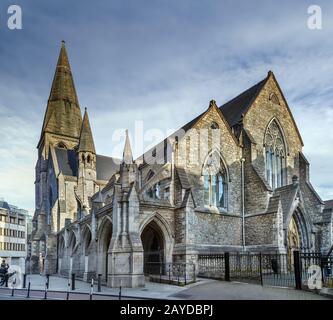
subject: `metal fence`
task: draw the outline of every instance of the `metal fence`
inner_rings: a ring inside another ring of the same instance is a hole
[[[314,252],[304,252],[294,251],[291,255],[280,253],[263,253],[243,252],[216,254],[209,254],[199,255],[198,260],[198,275],[202,277],[212,278],[230,281],[236,281],[261,284],[261,285],[285,287],[291,287],[299,289],[306,287],[313,288],[311,287],[319,288],[320,286],[329,287],[333,287],[333,276],[332,272],[333,262],[333,257]],[[308,286],[311,281],[312,287]],[[321,280],[321,284],[317,283]]]
[[[196,273],[195,264],[191,263],[170,263],[150,262],[146,262],[144,268],[146,276],[149,276],[150,280],[161,283],[166,283],[180,285],[186,285],[192,283],[196,281]]]

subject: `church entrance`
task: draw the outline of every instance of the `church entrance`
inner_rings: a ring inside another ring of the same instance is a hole
[[[109,219],[105,219],[105,220],[102,225],[100,230],[99,243],[99,268],[98,273],[102,275],[102,279],[106,282],[107,282],[108,274],[109,273],[108,266],[108,252],[112,235],[112,224]]]
[[[290,222],[288,229],[288,241],[287,245],[288,245],[287,249],[288,257],[288,264],[290,269],[293,266],[294,262],[293,253],[295,250],[299,250],[301,247],[301,240],[299,231],[295,218],[295,216],[293,216]]]
[[[162,231],[155,221],[152,221],[146,226],[141,235],[141,238],[144,251],[144,275],[154,274],[158,274],[162,272],[164,268],[163,264],[164,260],[164,239]]]

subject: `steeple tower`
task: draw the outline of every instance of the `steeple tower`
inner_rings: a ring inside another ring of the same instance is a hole
[[[137,165],[133,162],[133,158],[131,146],[129,137],[128,132],[128,130],[126,130],[126,136],[122,162],[120,168],[120,179],[122,187],[123,188],[130,187],[131,183],[135,182],[136,181],[137,169]]]
[[[85,109],[84,117],[81,128],[79,144],[78,151],[78,183],[77,194],[81,201],[82,206],[81,210],[84,215],[87,214],[90,208],[90,199],[96,191],[95,189],[96,173],[96,154],[94,142],[89,120],[87,109]]]
[[[71,138],[79,139],[82,120],[81,112],[75,88],[74,82],[68,57],[64,41],[62,41],[60,52],[50,93],[42,129],[40,143],[47,132],[50,133],[60,135]]]
[[[123,158],[122,162],[126,164],[132,164],[133,162],[133,158],[131,146],[129,137],[128,132],[128,130],[126,130],[126,136],[124,149],[123,154]]]
[[[91,129],[88,115],[87,110],[85,107],[85,111],[84,115],[81,129],[79,147],[78,151],[81,152],[88,152],[94,154],[96,154],[95,147],[94,143]]]

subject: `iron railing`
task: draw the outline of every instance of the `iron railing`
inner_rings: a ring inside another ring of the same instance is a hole
[[[196,271],[195,264],[191,263],[170,263],[150,262],[146,262],[144,268],[146,276],[149,276],[150,280],[155,282],[172,284],[181,285],[186,285],[192,283],[196,281]]]
[[[231,281],[236,281],[254,283],[271,286],[288,287],[293,287],[299,289],[303,287],[309,287],[309,281],[322,281],[321,286],[328,287],[333,287],[333,256],[326,256],[320,253],[305,251],[295,251],[291,254],[279,253],[264,253],[242,252],[231,253],[227,252],[220,254],[200,254],[198,257],[198,276]]]

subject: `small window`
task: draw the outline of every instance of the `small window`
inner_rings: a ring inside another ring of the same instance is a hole
[[[152,152],[152,157],[156,157],[156,148],[154,148]]]
[[[146,181],[149,181],[154,175],[154,173],[151,169],[147,175]]]
[[[219,125],[215,122],[212,122],[210,127],[212,127],[210,128],[214,130],[215,129],[219,129]]]
[[[164,190],[164,198],[165,200],[169,200],[170,196],[170,187],[166,187]]]
[[[269,99],[271,101],[276,104],[280,104],[279,100],[276,94],[275,93],[271,93]]]
[[[156,199],[161,199],[160,184],[158,183],[156,183],[153,187],[149,188],[146,193],[149,198]]]
[[[59,142],[57,146],[58,148],[63,149],[67,149],[66,145],[62,142]]]

